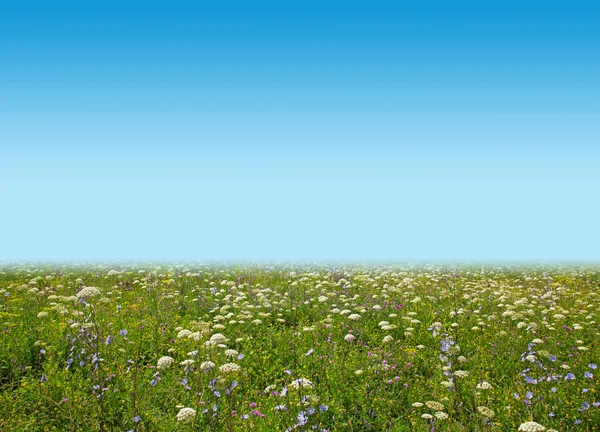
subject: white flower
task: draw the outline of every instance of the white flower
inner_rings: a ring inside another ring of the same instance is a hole
[[[459,378],[465,378],[469,376],[469,372],[460,370],[459,371],[455,371],[453,375]]]
[[[37,314],[38,319],[39,317],[40,319],[48,316],[48,312],[44,311],[42,311]]]
[[[178,332],[177,336],[178,339],[186,338],[190,337],[193,333],[190,330],[184,329]]]
[[[180,410],[176,417],[178,422],[179,421],[184,422],[188,422],[192,421],[195,417],[196,416],[196,412],[195,410],[191,408],[185,407]]]
[[[348,319],[353,320],[360,320],[361,318],[362,317],[358,314],[352,314],[348,316]]]
[[[422,414],[421,418],[426,419],[431,419],[434,417],[430,414],[424,413],[426,414]]]
[[[440,411],[444,409],[444,405],[442,403],[435,401],[428,401],[424,403],[429,409]]]
[[[447,419],[449,417],[448,414],[442,411],[436,411],[435,414],[434,414],[437,419],[442,420]]]
[[[174,361],[175,360],[171,357],[167,356],[163,356],[158,360],[157,364],[157,368],[161,370],[164,370],[170,368]]]
[[[76,295],[77,298],[89,298],[99,296],[101,295],[101,291],[98,288],[94,287],[83,287]]]
[[[300,378],[291,382],[290,387],[291,387],[296,390],[300,389],[301,388],[311,388],[313,387],[313,383],[305,378]]]
[[[495,412],[491,409],[487,407],[483,406],[478,406],[478,412],[485,417],[491,419],[495,416]]]
[[[423,403],[419,402],[414,402],[412,405],[413,407],[418,408],[422,407],[423,405]]]
[[[231,349],[229,349],[225,351],[225,356],[228,357],[235,357],[239,355],[238,351]]]
[[[531,421],[523,423],[519,426],[519,427],[518,431],[527,432],[541,432],[546,431],[546,427],[543,426],[538,423]]]
[[[227,363],[222,365],[219,369],[221,372],[226,373],[232,373],[237,372],[241,370],[240,366],[234,363]]]
[[[216,365],[212,362],[210,361],[206,361],[202,363],[201,363],[200,367],[203,371],[207,372],[214,368],[215,366]]]
[[[346,334],[344,338],[347,342],[351,342],[355,340],[356,339],[354,335],[350,334]]]
[[[355,371],[356,376],[357,375],[361,375],[363,374],[363,370],[359,370],[361,369]]]
[[[219,333],[215,333],[215,334],[211,336],[210,341],[209,341],[211,345],[214,345],[223,344],[227,342],[228,342],[228,340],[224,335]]]
[[[385,343],[390,343],[394,341],[393,337],[389,335],[387,335],[383,338],[382,342]]]
[[[487,390],[492,388],[492,385],[486,381],[485,380],[480,383],[477,384],[476,388],[478,389]]]
[[[188,359],[181,362],[180,361],[180,365],[186,366],[190,366],[195,363],[195,361],[191,359]]]

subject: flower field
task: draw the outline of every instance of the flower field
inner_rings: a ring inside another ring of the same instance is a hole
[[[505,266],[321,265],[168,264],[5,264],[0,267],[0,427],[1,431],[310,431],[600,431],[600,389],[596,365],[600,363],[600,268],[567,266]]]

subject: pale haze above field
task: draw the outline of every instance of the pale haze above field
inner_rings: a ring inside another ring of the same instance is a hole
[[[600,255],[600,8],[592,2],[234,2],[23,2],[0,4],[0,260],[183,260],[598,260]]]

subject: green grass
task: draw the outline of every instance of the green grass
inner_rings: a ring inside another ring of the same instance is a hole
[[[173,264],[132,265],[4,264],[0,274],[0,431],[238,431],[333,430],[348,431],[443,431],[517,431],[521,424],[533,420],[548,429],[597,431],[600,424],[598,373],[599,355],[600,267],[422,267],[395,265],[379,266],[268,266]],[[182,408],[192,408],[196,414],[178,422]],[[227,340],[209,343],[217,332]],[[205,361],[215,363],[212,369],[200,367]],[[228,362],[240,367],[228,373]]]

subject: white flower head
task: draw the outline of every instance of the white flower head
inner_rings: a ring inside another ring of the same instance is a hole
[[[223,373],[233,373],[237,372],[241,370],[240,366],[234,363],[227,363],[220,366],[219,370]]]
[[[536,422],[532,421],[527,421],[529,422],[522,423],[519,427],[518,431],[525,432],[542,432],[546,431],[546,427]]]
[[[196,412],[193,408],[185,407],[180,410],[176,417],[178,422],[179,421],[184,422],[188,422],[192,421],[195,417],[196,416]]]
[[[300,389],[301,388],[307,388],[309,389],[313,387],[313,383],[307,379],[305,378],[300,378],[291,382],[290,387],[296,390]]]
[[[157,368],[161,370],[164,370],[170,368],[174,362],[174,358],[167,356],[163,356],[158,360],[157,364]]]
[[[77,298],[89,298],[96,297],[101,295],[101,291],[97,288],[95,287],[83,287],[76,295]]]

